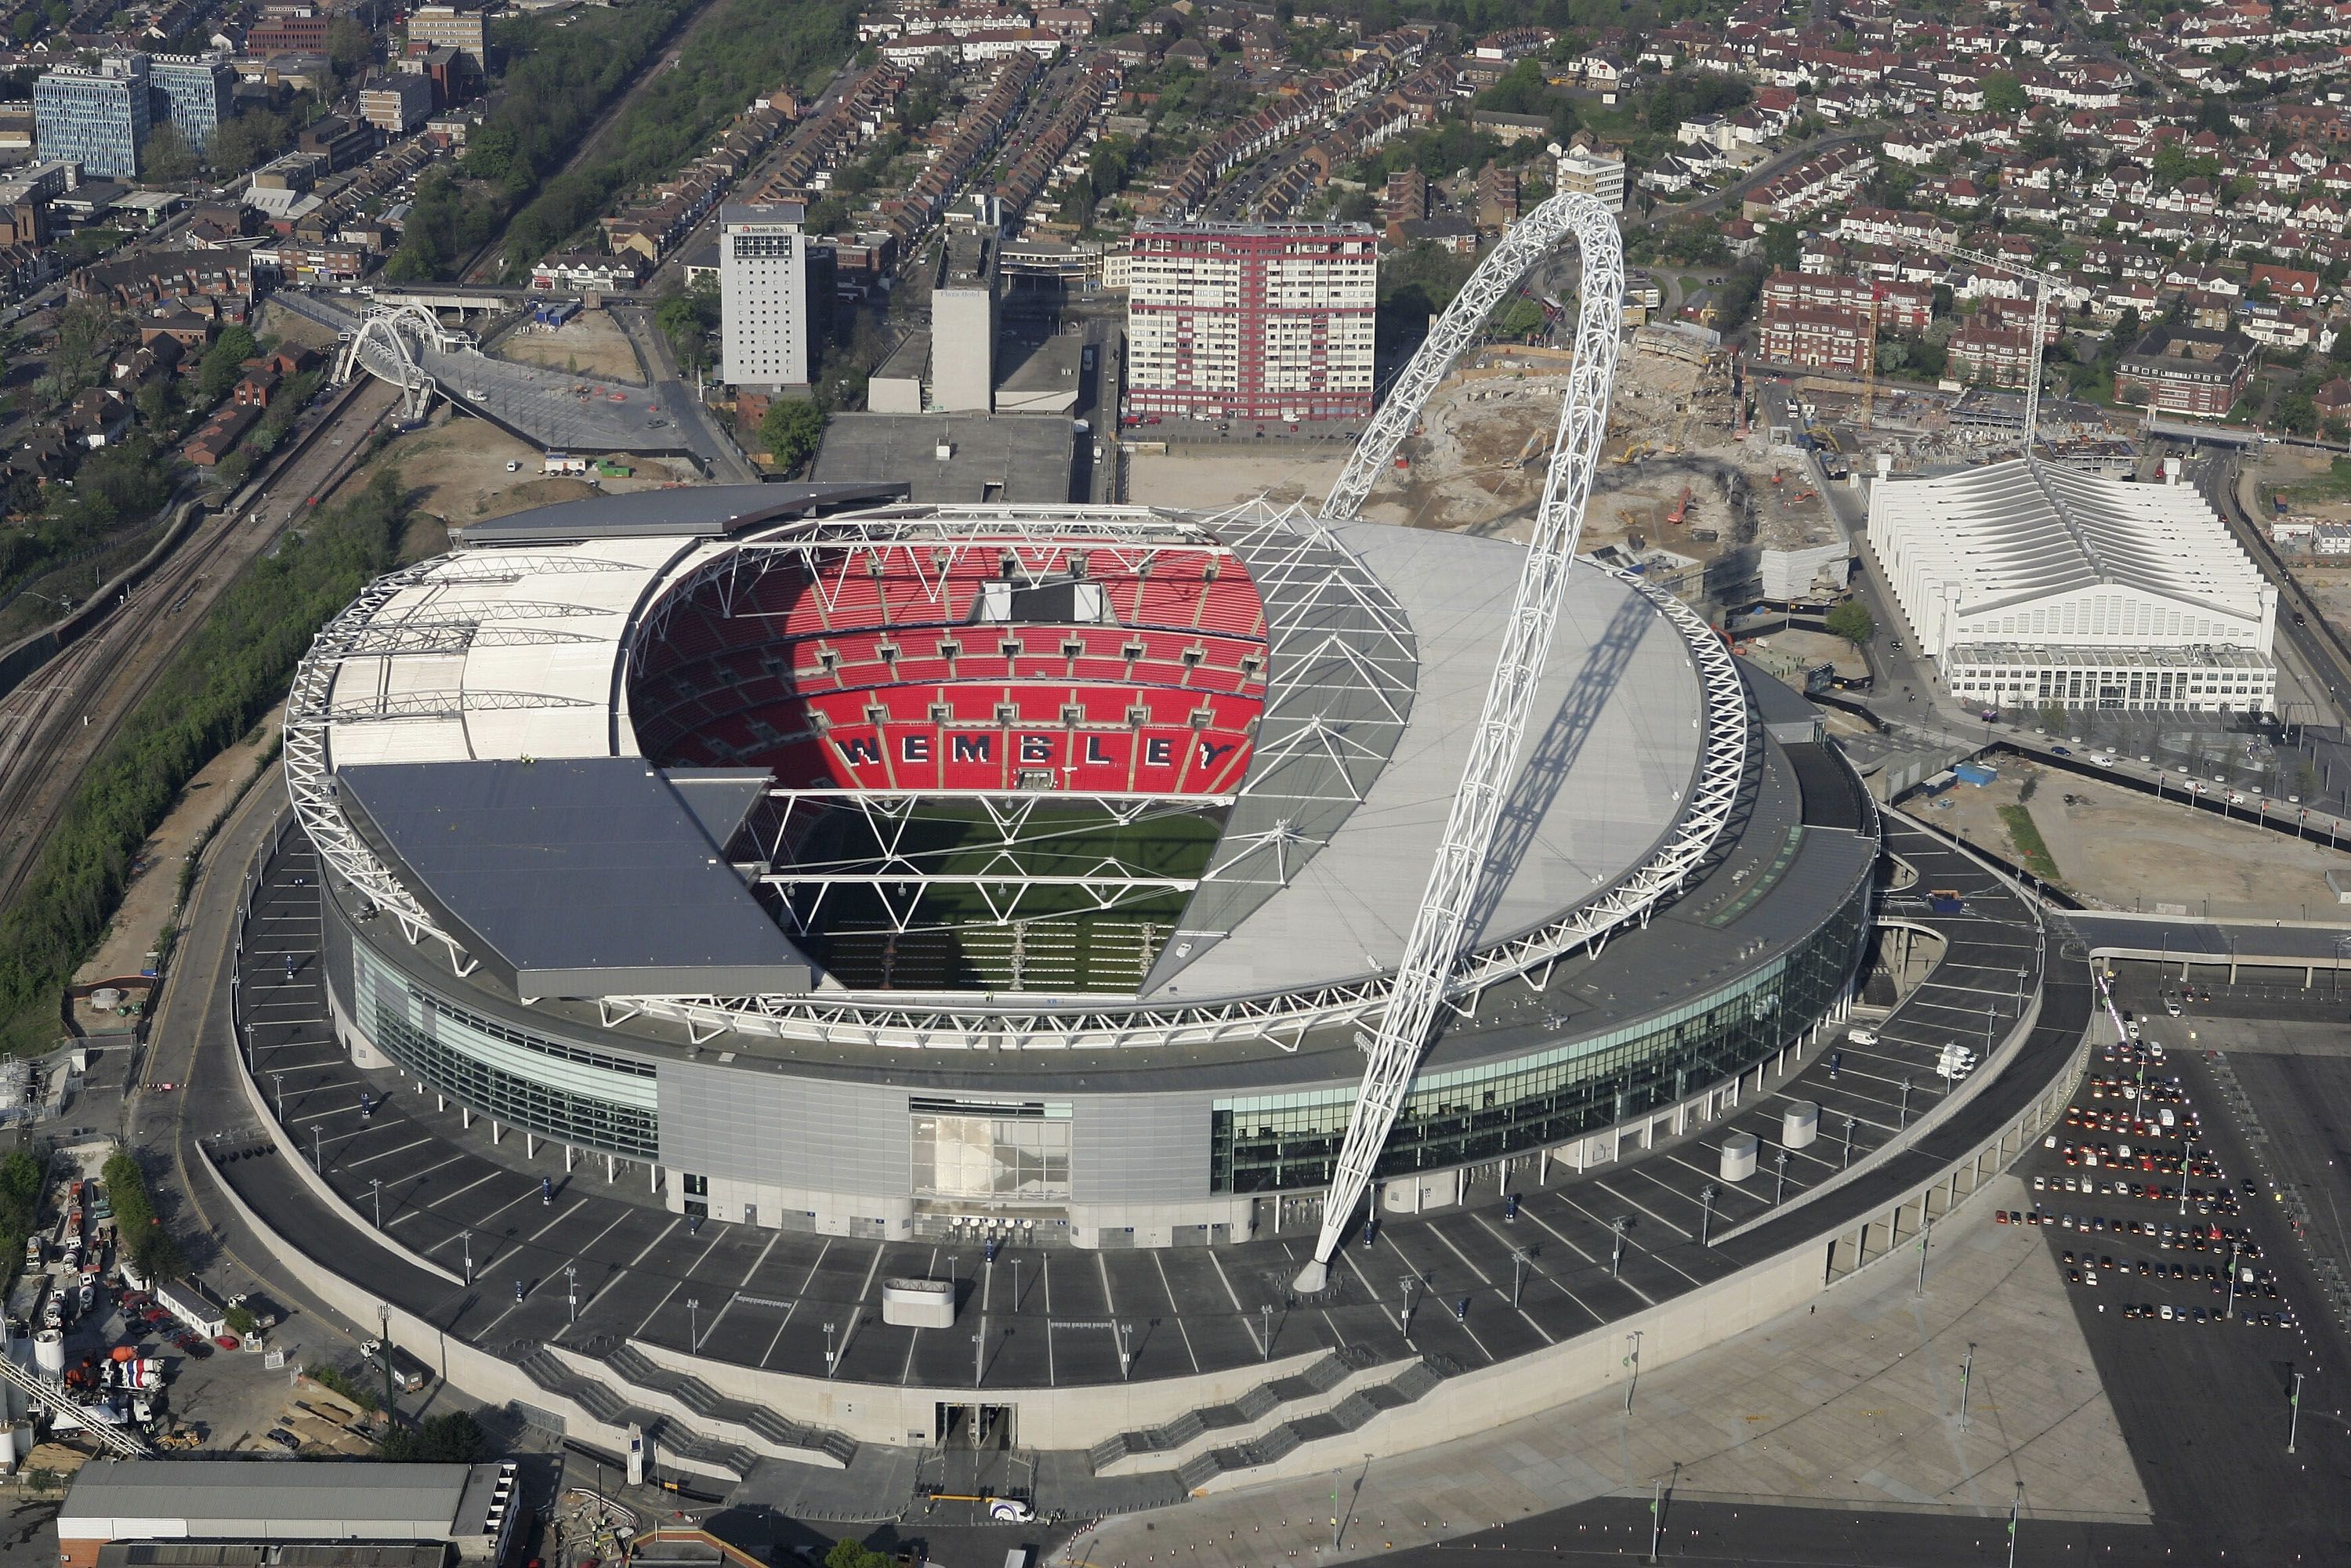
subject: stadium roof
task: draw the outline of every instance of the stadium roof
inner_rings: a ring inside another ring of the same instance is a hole
[[[739,777],[666,779],[639,760],[626,707],[626,653],[648,612],[690,575],[764,546],[746,540],[628,537],[461,552],[385,579],[319,640],[331,685],[299,679],[288,734],[316,724],[360,838],[394,882],[360,881],[402,919],[403,887],[437,925],[503,962],[526,994],[576,997],[805,993],[800,956],[715,853],[751,797]],[[1326,531],[1301,513],[1255,506],[1209,518],[1139,507],[1034,509],[904,506],[781,527],[774,539],[868,538],[864,530],[1103,529],[1214,536],[1245,561],[1268,610],[1268,695],[1250,767],[1191,904],[1140,991],[1146,1004],[1191,1005],[1382,976],[1400,957],[1493,671],[1524,552],[1506,541],[1362,523]],[[1555,918],[1639,866],[1677,827],[1700,769],[1702,690],[1683,633],[1624,580],[1582,563],[1574,570],[1476,923],[1480,943],[1501,941]],[[649,886],[672,918],[639,920]]]
[[[1272,695],[1249,777],[1200,891],[1144,993],[1153,1000],[1255,992],[1387,970],[1401,957],[1497,660],[1525,551],[1506,541],[1373,524],[1349,524],[1334,533],[1395,595],[1414,635],[1417,666],[1404,723],[1388,723],[1364,665],[1328,658],[1321,676]],[[1486,944],[1532,927],[1644,861],[1677,818],[1698,765],[1699,682],[1678,632],[1633,590],[1600,569],[1575,566],[1477,912],[1476,941]],[[1290,706],[1313,706],[1338,717],[1331,737],[1284,744],[1277,717]],[[1278,874],[1258,816],[1286,821],[1294,834]],[[1279,634],[1271,666],[1278,685],[1301,674],[1294,658],[1286,667]],[[1238,545],[1257,576],[1260,551]],[[1189,937],[1189,967],[1174,961]]]
[[[2040,462],[2016,460],[1936,478],[1883,482],[1873,496],[1871,530],[1883,538],[1896,538],[1930,577],[1958,587],[1958,607],[1971,615],[2011,602],[2103,585],[2128,587],[2258,622],[2263,614],[2261,575],[2200,494],[2189,486],[2126,483]]]
[[[810,967],[758,904],[677,789],[642,758],[622,758],[347,766],[338,776],[362,834],[444,925],[470,933],[469,948],[500,966],[523,996],[806,990],[813,977]],[[737,822],[747,803],[738,794],[731,804]]]
[[[587,497],[457,526],[452,531],[455,541],[468,547],[504,546],[628,538],[729,538],[763,524],[904,497],[907,487],[902,481],[850,484],[776,484],[684,486]]]

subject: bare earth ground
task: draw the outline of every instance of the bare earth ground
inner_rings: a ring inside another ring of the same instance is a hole
[[[1216,511],[1263,496],[1278,505],[1301,500],[1311,506],[1319,504],[1343,465],[1346,451],[1301,444],[1277,449],[1202,446],[1196,450],[1179,445],[1166,456],[1136,454],[1129,459],[1129,497],[1134,503]]]
[[[2200,915],[2288,919],[2325,917],[2339,908],[2324,877],[2329,869],[2351,874],[2351,853],[2294,840],[2248,822],[2231,822],[2176,801],[2158,801],[2131,790],[2009,759],[2001,759],[1998,780],[1987,787],[1958,785],[1933,800],[1914,799],[1900,809],[2015,857],[2015,845],[1995,808],[2016,803],[2025,778],[2039,772],[2042,779],[2026,805],[2057,867],[2059,882],[2092,905],[2154,912],[2165,903]]]
[[[254,329],[257,337],[273,336],[283,340],[330,353],[339,346],[334,329],[310,319],[282,308],[273,301],[265,301],[256,315]]]
[[[201,770],[143,848],[141,861],[98,949],[75,974],[78,984],[137,975],[150,967],[164,925],[175,907],[181,868],[190,849],[258,769],[279,732],[282,705]],[[78,1006],[78,1018],[91,1031],[120,1026],[120,1022]]]
[[[1704,560],[1735,541],[1726,481],[1737,470],[1766,479],[1772,465],[1731,436],[1724,376],[1701,377],[1698,368],[1648,355],[1634,355],[1620,363],[1613,397],[1610,427],[1579,547],[1587,551],[1605,546],[1660,548]],[[1438,390],[1426,408],[1419,431],[1403,444],[1411,469],[1384,475],[1365,513],[1378,520],[1525,539],[1539,501],[1566,382],[1565,357],[1491,350]],[[1682,525],[1666,521],[1687,490],[1690,498]]]
[[[1640,1376],[1628,1420],[1621,1393],[1609,1389],[1479,1436],[1345,1469],[1343,1488],[1360,1473],[1362,1490],[1339,1496],[1348,1524],[1341,1551],[1332,1551],[1330,1475],[1197,1498],[1176,1508],[1116,1517],[1073,1542],[1061,1561],[1093,1568],[1149,1568],[1159,1553],[1197,1568],[1240,1568],[1373,1556],[1606,1495],[1649,1495],[1652,1482],[1667,1481],[1678,1496],[1832,1507],[1915,1507],[1986,1519],[1987,1563],[1996,1562],[2001,1518],[2019,1479],[2036,1515],[2108,1520],[2144,1518],[2148,1505],[2049,1249],[2037,1229],[1992,1225],[1990,1207],[1979,1201],[1947,1232],[1938,1225],[1925,1295],[1916,1297],[1908,1261],[1889,1262],[1820,1302]],[[2018,1178],[2003,1176],[1987,1190],[1991,1204],[2022,1207],[2027,1195]],[[1960,1364],[1975,1344],[1970,1421],[1958,1420]]]
[[[381,455],[353,473],[335,498],[345,498],[363,488],[377,469],[388,464],[397,465],[419,510],[448,524],[457,525],[601,493],[580,478],[544,476],[542,452],[486,422],[457,414],[444,414],[423,430],[396,438]],[[635,477],[601,479],[601,494],[623,494],[693,478],[691,472],[674,472],[658,458],[631,457]],[[507,472],[509,462],[520,465],[517,472]]]
[[[634,385],[644,385],[643,371],[627,338],[607,312],[582,311],[563,326],[552,332],[518,329],[498,340],[491,351],[497,357],[554,368],[569,370],[585,376]]]

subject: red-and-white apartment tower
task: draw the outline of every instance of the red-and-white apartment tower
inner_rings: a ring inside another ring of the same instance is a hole
[[[1370,225],[1354,224],[1144,225],[1134,231],[1128,321],[1128,415],[1296,422],[1367,419],[1373,409],[1377,236]]]

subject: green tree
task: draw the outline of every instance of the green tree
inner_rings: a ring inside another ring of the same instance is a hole
[[[241,377],[243,362],[256,356],[259,350],[250,330],[240,325],[233,325],[224,330],[201,360],[197,377],[198,392],[206,403],[214,402],[228,393]]]
[[[1761,238],[1761,254],[1766,264],[1775,270],[1793,270],[1799,266],[1802,254],[1801,234],[1795,225],[1782,220],[1765,224]]]
[[[343,15],[335,17],[329,26],[327,37],[328,52],[338,71],[346,76],[355,72],[368,62],[373,52],[373,37],[352,16]]]
[[[843,1539],[836,1543],[824,1557],[824,1568],[887,1568],[892,1560],[887,1553],[865,1546],[852,1540]]]
[[[209,160],[215,173],[227,177],[245,172],[276,155],[290,142],[294,125],[285,115],[265,110],[249,110],[224,122],[214,131],[208,148]]]
[[[759,430],[773,465],[789,473],[814,455],[822,438],[826,410],[812,398],[778,398],[771,403]]]
[[[145,179],[162,183],[176,183],[187,181],[194,175],[197,166],[196,155],[177,126],[167,121],[151,130],[141,152]]]
[[[490,1442],[474,1416],[468,1411],[455,1410],[424,1418],[413,1428],[392,1426],[379,1442],[376,1457],[388,1462],[479,1464],[489,1457]]]
[[[1874,638],[1876,629],[1874,618],[1866,607],[1858,600],[1849,599],[1833,607],[1825,616],[1825,625],[1829,632],[1856,646],[1864,645]]]
[[[1980,80],[1987,111],[2008,119],[2023,114],[2029,100],[2018,77],[2012,72],[1996,71],[1986,74]]]

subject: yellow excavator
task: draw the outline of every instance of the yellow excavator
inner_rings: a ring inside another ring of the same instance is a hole
[[[1647,455],[1655,449],[1653,444],[1646,440],[1637,440],[1628,444],[1612,461],[1621,465],[1634,463]]]

